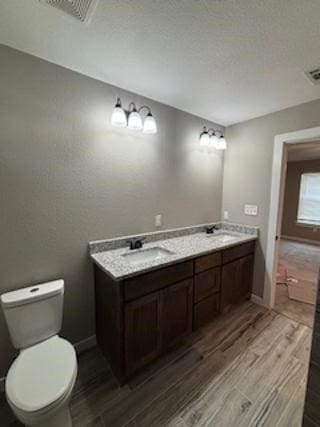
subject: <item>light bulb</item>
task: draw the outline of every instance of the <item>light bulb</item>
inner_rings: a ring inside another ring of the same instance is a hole
[[[150,111],[145,118],[143,126],[143,133],[146,134],[156,134],[157,132],[157,127],[156,122]]]
[[[221,135],[219,139],[218,137],[218,140],[216,148],[218,150],[226,150],[227,146],[227,143],[223,135]]]
[[[207,131],[204,130],[200,135],[200,146],[207,146],[209,145],[210,137]]]
[[[127,125],[127,119],[125,111],[122,109],[121,104],[120,98],[118,98],[115,106],[112,113],[111,122],[112,126],[119,127],[126,127]]]
[[[212,134],[210,137],[210,141],[209,146],[212,147],[217,148],[218,144],[218,136],[217,138],[216,134]]]
[[[142,120],[140,115],[135,108],[129,115],[128,122],[128,128],[132,130],[141,130],[143,126],[142,125]]]

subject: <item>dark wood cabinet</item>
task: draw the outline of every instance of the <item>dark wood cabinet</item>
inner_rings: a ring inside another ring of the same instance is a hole
[[[222,266],[221,293],[221,310],[224,311],[228,309],[232,305],[241,301],[250,296],[251,292],[254,261],[254,254],[249,254],[226,264]]]
[[[209,296],[216,292],[220,292],[221,271],[221,267],[215,267],[217,268],[207,270],[201,273],[195,275],[194,290],[194,298],[196,303]]]
[[[252,283],[254,263],[254,256],[255,255],[251,254],[239,259],[239,274],[238,287],[238,291],[237,295],[238,295],[240,299],[246,298],[251,295],[252,287]]]
[[[124,299],[127,301],[137,298],[151,292],[162,289],[167,286],[193,276],[194,267],[193,264],[193,260],[175,264],[168,267],[161,268],[144,274],[133,277],[124,281]]]
[[[221,290],[221,311],[224,311],[237,301],[238,288],[239,266],[239,260],[237,260],[222,266]]]
[[[254,241],[211,253],[186,261],[164,267],[120,281],[114,280],[94,264],[96,307],[96,325],[97,341],[103,353],[109,361],[112,370],[121,384],[147,364],[184,340],[192,331],[212,321],[224,310],[240,301],[251,292],[254,255]]]
[[[210,322],[216,317],[220,314],[220,293],[215,294],[211,295],[197,303],[194,308],[194,330],[195,330],[205,325]]]
[[[191,332],[192,328],[193,289],[193,279],[189,279],[170,286],[162,291],[162,317],[163,349],[167,349],[175,345]]]
[[[155,292],[140,298],[125,305],[125,354],[126,374],[129,375],[136,371],[141,367],[157,357],[161,352],[161,296],[160,292]]]
[[[218,267],[207,269],[195,275],[194,282],[194,312],[193,329],[195,330],[212,321],[220,313],[220,298],[221,276],[221,266]],[[204,264],[202,260],[198,265],[208,265],[207,260]],[[219,257],[215,257],[215,259],[219,259],[221,264],[221,253],[218,253]],[[210,259],[206,256],[206,260]],[[213,260],[212,256],[211,260]]]
[[[128,376],[135,372],[169,348],[174,346],[192,331],[192,327],[193,279],[189,279],[165,288],[165,289],[152,293],[125,304],[125,338],[124,342],[125,350],[125,372]]]

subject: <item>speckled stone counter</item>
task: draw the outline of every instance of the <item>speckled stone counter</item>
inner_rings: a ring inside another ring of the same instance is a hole
[[[256,239],[258,238],[258,228],[228,223],[218,223],[219,230],[212,234],[206,234],[204,231],[205,225],[190,227],[168,231],[126,237],[101,241],[89,242],[90,255],[92,259],[98,266],[115,280],[120,280],[178,262],[179,262],[212,252],[217,251]],[[170,253],[155,259],[144,262],[134,263],[128,261],[127,257],[122,255],[137,252],[141,252],[151,248],[160,248],[169,251]],[[142,249],[130,250],[126,241],[134,238],[145,238],[145,243]],[[229,236],[226,241],[225,235]]]

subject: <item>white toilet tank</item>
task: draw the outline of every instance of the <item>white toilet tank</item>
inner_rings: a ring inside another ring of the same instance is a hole
[[[61,329],[63,313],[64,281],[61,280],[54,281],[32,286],[6,293],[1,296],[1,302],[11,339],[13,344],[16,349],[20,349],[28,347],[45,340],[50,337],[56,335]]]

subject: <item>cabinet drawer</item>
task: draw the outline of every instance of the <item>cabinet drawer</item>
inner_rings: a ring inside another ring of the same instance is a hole
[[[134,299],[165,287],[169,285],[193,276],[193,261],[186,261],[188,262],[179,263],[168,267],[164,267],[154,271],[128,279],[124,281],[124,297],[125,301]]]
[[[195,288],[194,292],[195,302],[198,302],[203,299],[216,292],[220,291],[221,271],[221,267],[215,267],[217,268],[207,270],[196,275],[195,278]]]
[[[222,254],[222,262],[223,264],[228,263],[234,260],[247,255],[254,252],[255,248],[255,241],[251,241],[246,243],[224,250]]]
[[[212,320],[219,315],[220,309],[220,295],[219,293],[212,295],[194,305],[194,330],[198,329],[208,323]]]
[[[195,272],[198,273],[209,269],[217,266],[221,265],[221,252],[216,252],[211,254],[200,257],[195,260]]]

